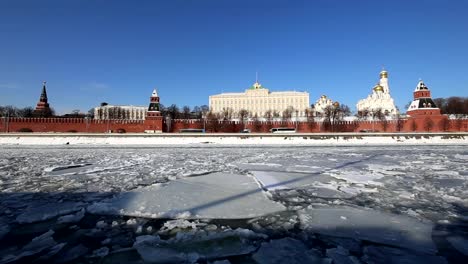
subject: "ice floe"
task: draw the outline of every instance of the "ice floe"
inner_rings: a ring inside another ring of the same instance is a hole
[[[190,219],[201,218],[236,219],[251,218],[279,211],[285,210],[284,206],[269,199],[266,194],[258,185],[252,177],[243,175],[220,173],[215,173],[201,176],[179,179],[162,184],[142,188],[129,192],[125,192],[110,200],[93,204],[87,208],[88,211],[97,214],[115,214],[153,218],[185,218]]]
[[[399,247],[408,248],[422,252],[435,253],[436,249],[431,237],[434,224],[422,222],[416,219],[401,215],[392,214],[369,209],[348,207],[338,207],[336,208],[321,208],[307,209],[299,211],[301,226],[304,231],[339,237],[353,238],[370,241],[377,243]]]

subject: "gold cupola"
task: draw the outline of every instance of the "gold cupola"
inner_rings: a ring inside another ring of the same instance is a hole
[[[383,92],[384,90],[384,89],[381,85],[377,84],[373,87],[373,90],[376,92]]]
[[[388,72],[384,70],[383,69],[380,73],[380,77],[381,79],[384,78],[388,78]]]

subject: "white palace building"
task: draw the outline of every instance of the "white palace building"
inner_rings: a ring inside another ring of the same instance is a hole
[[[99,120],[119,119],[130,120],[144,120],[148,109],[148,107],[144,106],[119,105],[106,105],[108,104],[97,107],[94,108],[94,119]]]
[[[388,72],[384,70],[380,72],[380,78],[379,82],[374,86],[371,94],[366,98],[359,101],[356,106],[358,112],[360,111],[364,112],[367,111],[372,112],[370,111],[375,111],[379,109],[384,113],[386,113],[391,116],[398,114],[398,110],[395,105],[393,99],[390,94],[388,80]]]
[[[265,88],[257,81],[250,88],[246,89],[244,93],[225,93],[209,96],[209,109],[215,113],[221,113],[228,109],[232,110],[235,116],[243,109],[249,111],[250,115],[253,116],[264,117],[267,111],[276,112],[282,115],[283,111],[289,108],[293,110],[293,117],[300,116],[298,117],[305,116],[305,110],[310,108],[308,92],[285,91],[277,92],[270,92],[269,89]]]

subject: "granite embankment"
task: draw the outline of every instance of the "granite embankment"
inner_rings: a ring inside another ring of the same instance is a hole
[[[0,145],[116,145],[227,145],[273,145],[336,146],[383,145],[468,145],[468,133],[462,133],[325,133],[321,134],[317,133],[297,133],[283,134],[261,133],[244,134],[234,133],[198,134],[194,133],[172,134],[99,134],[71,133],[16,133],[0,134]]]

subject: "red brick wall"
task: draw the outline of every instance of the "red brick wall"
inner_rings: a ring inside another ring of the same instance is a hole
[[[204,127],[203,120],[173,120],[170,124],[170,131],[168,131],[169,124],[165,124],[161,126],[162,120],[87,120],[80,118],[10,118],[8,124],[8,129],[6,126],[6,118],[0,119],[0,132],[17,132],[22,129],[30,129],[34,132],[77,132],[104,133],[108,131],[117,132],[121,129],[129,133],[141,133],[149,129],[150,125],[153,129],[163,127],[164,132],[177,132],[181,129],[186,128],[205,128],[207,132],[239,132],[245,128],[251,129],[252,132],[268,132],[271,127],[297,127],[297,132],[357,132],[365,130],[369,131],[390,132],[436,132],[449,131],[453,132],[460,131],[468,132],[468,119],[464,119],[450,120],[442,116],[416,116],[405,120],[375,121],[336,122],[333,126],[324,123],[288,122],[259,122],[251,121],[242,123],[233,121],[215,122],[206,122]]]
[[[195,128],[200,129],[205,128],[207,132],[240,132],[243,128],[247,128],[254,132],[268,132],[271,127],[288,127],[297,128],[297,132],[352,132],[367,131],[390,132],[438,132],[449,131],[453,132],[460,131],[468,132],[468,119],[449,120],[446,116],[419,116],[406,119],[383,121],[347,121],[337,122],[333,125],[322,123],[313,123],[299,122],[296,127],[296,122],[259,122],[251,121],[242,123],[234,121],[222,121],[217,124],[218,131],[214,131],[213,125],[208,122],[204,125],[202,120],[172,120],[170,126],[171,128],[169,132],[179,132],[180,129],[189,128]]]
[[[80,118],[10,118],[7,123],[5,119],[0,123],[0,131],[4,133],[7,129],[10,132],[17,132],[22,129],[29,129],[35,132],[78,132],[101,133],[110,131],[114,132],[118,132],[118,130],[123,130],[126,132],[144,132],[144,120],[88,120]]]

